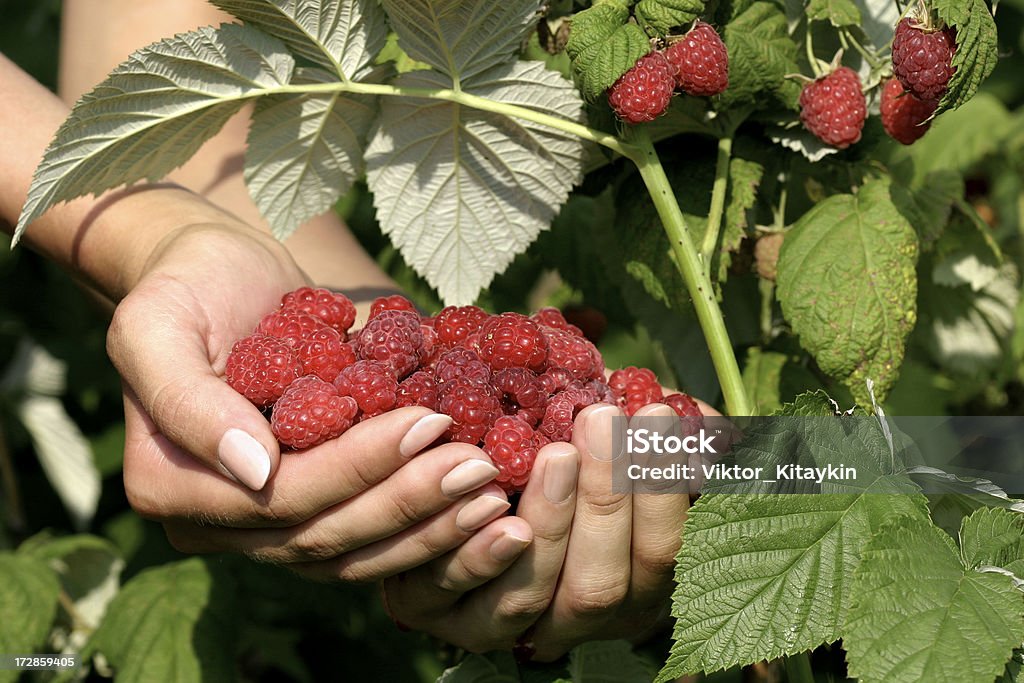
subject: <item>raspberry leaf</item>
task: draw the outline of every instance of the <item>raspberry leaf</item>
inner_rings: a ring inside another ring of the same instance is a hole
[[[987,565],[1010,570],[1020,577],[1024,575],[1024,515],[1004,508],[986,507],[979,509],[962,522],[962,556],[966,567],[975,568]]]
[[[0,612],[5,616],[0,622],[0,651],[13,654],[42,652],[57,613],[59,595],[61,587],[56,574],[44,560],[20,553],[0,552],[0,576],[5,577],[0,584]],[[12,670],[2,670],[0,674],[0,681],[7,683],[18,679],[20,672]]]
[[[704,8],[704,3],[699,0],[639,0],[634,9],[635,15],[639,24],[653,34],[662,35],[666,34],[670,29],[691,23],[700,16]]]
[[[788,360],[788,356],[782,353],[763,350],[757,347],[752,347],[748,350],[742,376],[748,395],[754,406],[756,415],[771,415],[781,407],[780,388],[783,370]]]
[[[798,47],[788,35],[786,15],[772,2],[758,1],[752,4],[730,22],[725,28],[723,39],[728,49],[730,82],[728,88],[721,96],[721,107],[730,108],[740,104],[757,102],[761,93],[777,94],[785,103],[794,105],[799,95],[799,86],[785,78],[786,74],[797,73],[799,69],[795,61]]]
[[[908,683],[925,680],[992,681],[1004,671],[1006,663],[1024,640],[1024,596],[1014,585],[1012,576],[977,568],[965,562],[953,539],[926,518],[893,523],[882,530],[866,547],[852,582],[852,602],[843,631],[850,675],[865,681]],[[965,551],[991,542],[984,520],[973,521],[974,517],[989,513],[979,512],[963,522],[960,532]]]
[[[754,207],[765,167],[754,161],[735,157],[730,160],[728,194],[718,252],[718,282],[724,282],[727,278],[733,254],[738,251],[751,221],[748,215]]]
[[[29,223],[57,203],[142,180],[159,180],[186,161],[249,100],[288,84],[295,62],[280,41],[249,27],[227,24],[217,28],[207,27],[157,42],[136,52],[112,72],[108,78],[78,102],[49,145],[37,170],[14,235],[16,242]]]
[[[810,0],[806,10],[808,19],[812,21],[816,20],[829,21],[833,27],[860,26],[861,22],[860,12],[856,5],[850,0]]]
[[[866,183],[856,195],[834,195],[815,205],[788,232],[778,260],[778,297],[787,320],[791,323],[804,348],[814,356],[823,371],[847,383],[859,404],[870,404],[864,380],[874,379],[876,395],[881,401],[896,380],[903,357],[905,341],[916,320],[916,265],[918,250],[918,239],[908,221],[900,214],[890,198],[888,184],[880,179]]]
[[[649,38],[638,25],[629,22],[629,11],[627,3],[615,2],[605,2],[580,12],[573,17],[572,29],[566,47],[580,91],[584,98],[590,101],[596,100],[642,57],[650,52]]]
[[[998,59],[997,30],[995,22],[984,0],[939,0],[933,4],[941,20],[956,29],[956,49],[952,62],[954,72],[936,111],[936,115],[950,109],[955,109],[970,100],[977,91],[979,86],[991,73]]]

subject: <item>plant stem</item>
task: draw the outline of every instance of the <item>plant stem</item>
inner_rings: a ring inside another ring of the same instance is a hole
[[[733,138],[731,133],[720,138],[718,143],[716,169],[706,231],[701,249],[701,256],[704,261],[706,271],[710,276],[710,271],[714,254],[717,249],[727,190]]]
[[[649,192],[670,242],[678,268],[691,297],[722,389],[727,412],[732,415],[753,415],[721,311],[714,296],[714,291],[674,194],[647,131],[641,125],[630,129],[630,138],[640,153],[632,157]]]
[[[19,488],[13,462],[7,444],[2,422],[0,422],[0,482],[3,486],[3,497],[6,509],[5,513],[6,521],[10,529],[18,534],[23,533],[27,524],[19,492]]]
[[[785,661],[788,683],[815,683],[815,680],[810,662],[809,656],[807,652],[801,652],[786,656]]]

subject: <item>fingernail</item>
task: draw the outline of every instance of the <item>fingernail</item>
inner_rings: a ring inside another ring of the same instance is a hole
[[[587,415],[585,429],[586,446],[589,453],[594,459],[601,461],[612,461],[617,451],[613,442],[613,418],[622,414],[615,406],[604,406],[596,409]]]
[[[422,417],[406,432],[399,445],[399,451],[402,456],[408,458],[418,453],[431,444],[448,429],[453,420],[447,415],[435,413]]]
[[[508,562],[514,559],[520,555],[531,542],[528,540],[519,538],[506,533],[492,543],[489,550],[492,557],[499,562]]]
[[[441,489],[443,494],[450,497],[456,497],[471,491],[494,479],[499,473],[498,469],[484,460],[474,459],[463,462],[451,470],[441,481]]]
[[[464,532],[470,532],[477,529],[510,508],[510,501],[490,495],[482,495],[472,500],[461,509],[456,518],[456,526]]]
[[[640,409],[633,417],[672,417],[677,415],[671,407],[663,404],[658,404],[656,405],[646,406]]]
[[[253,490],[258,491],[264,487],[269,476],[271,463],[269,454],[263,446],[256,439],[246,432],[232,427],[225,433],[218,446],[218,458],[227,471],[243,484]]]
[[[543,475],[543,492],[545,497],[549,502],[557,504],[564,502],[571,496],[577,485],[579,465],[579,459],[577,450],[573,448],[560,453],[549,455],[546,460]]]

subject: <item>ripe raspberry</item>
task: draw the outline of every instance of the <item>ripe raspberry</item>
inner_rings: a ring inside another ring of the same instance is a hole
[[[406,311],[418,313],[413,303],[405,297],[400,295],[392,295],[385,297],[377,297],[371,304],[368,320],[372,320],[385,310]]]
[[[327,382],[331,382],[335,379],[342,369],[356,362],[355,352],[350,344],[343,341],[343,335],[333,328],[327,326],[323,326],[300,342],[296,349],[296,355],[302,365],[304,375],[314,375]]]
[[[546,307],[538,310],[529,318],[538,324],[558,329],[567,331],[576,336],[583,336],[581,329],[575,325],[569,323],[559,309],[551,307]]]
[[[543,418],[538,429],[539,433],[551,441],[570,441],[572,437],[573,424],[575,419],[581,410],[597,402],[597,397],[592,391],[586,388],[573,386],[551,397],[548,402]]]
[[[493,426],[486,434],[483,449],[500,472],[494,481],[510,495],[524,489],[529,479],[539,448],[534,429],[527,423],[516,417],[505,416],[498,419]]]
[[[354,397],[364,418],[372,417],[393,409],[397,402],[398,383],[393,374],[389,365],[382,362],[370,360],[360,360],[342,370],[333,382],[341,395]]]
[[[857,73],[848,67],[840,67],[830,74],[807,84],[800,95],[801,120],[806,129],[827,144],[842,149],[859,141],[866,117],[866,103]]]
[[[561,368],[568,370],[575,379],[582,380],[594,379],[603,377],[604,367],[596,348],[591,342],[581,336],[576,336],[565,330],[542,326],[541,330],[548,344],[549,349],[547,363],[548,369]]]
[[[956,49],[954,29],[948,27],[941,30],[927,30],[920,26],[912,18],[904,18],[897,24],[892,45],[892,61],[894,74],[905,90],[921,100],[939,100],[945,92],[954,70],[951,64],[953,55]]]
[[[306,376],[293,381],[275,405],[271,419],[271,429],[279,442],[294,449],[310,448],[342,434],[351,427],[358,410],[357,402],[352,397],[340,395],[335,386],[314,376]]]
[[[617,405],[617,401],[613,391],[607,383],[602,379],[593,379],[585,383],[586,388],[593,392],[598,402]]]
[[[664,113],[668,108],[676,83],[675,67],[668,61],[662,53],[654,51],[639,59],[633,67],[619,78],[608,90],[608,103],[619,118],[629,123],[634,124],[651,121]]]
[[[510,367],[525,367],[539,372],[544,366],[548,354],[547,342],[538,325],[525,316],[517,313],[504,313],[489,318],[483,325],[480,331],[480,356],[494,371]]]
[[[397,399],[396,408],[415,406],[422,406],[434,411],[438,409],[438,389],[433,375],[426,371],[421,370],[415,372],[399,383],[397,390]]]
[[[681,417],[701,417],[702,414],[698,405],[689,395],[681,393],[674,393],[665,397],[662,401],[664,404],[669,406]]]
[[[432,326],[424,325],[421,320],[420,330],[423,340],[423,344],[419,356],[420,367],[431,367],[435,364],[437,359],[444,349],[438,340],[436,331]]]
[[[549,368],[537,378],[549,396],[566,389],[569,383],[573,381],[572,373],[563,368]]]
[[[900,81],[894,78],[885,83],[881,97],[881,117],[884,128],[891,137],[905,145],[911,144],[924,135],[932,125],[929,119],[937,107],[937,101],[924,101],[905,91]]]
[[[433,374],[439,389],[443,393],[446,386],[459,377],[465,377],[480,383],[490,383],[492,374],[489,366],[481,360],[478,354],[468,349],[460,348],[455,348],[444,352],[440,355],[434,367]]]
[[[454,421],[448,432],[451,440],[472,444],[479,444],[498,418],[502,415],[500,397],[496,389],[488,383],[484,383],[465,377],[456,377],[443,392],[439,404],[439,411],[452,417]]]
[[[285,295],[282,299],[282,309],[289,309],[319,317],[327,324],[344,334],[351,328],[356,316],[355,306],[348,297],[320,288],[303,287]]]
[[[258,407],[262,408],[270,405],[279,399],[289,385],[302,375],[302,367],[291,346],[282,340],[260,334],[254,334],[235,342],[227,360],[225,373],[228,384]]]
[[[361,359],[381,361],[389,364],[394,371],[395,376],[400,379],[417,368],[423,348],[423,338],[418,315],[412,312],[387,310],[380,313],[366,324],[358,335],[356,345],[357,354]]]
[[[655,374],[649,369],[630,366],[613,372],[609,379],[608,383],[615,397],[621,401],[627,416],[632,416],[638,410],[648,404],[662,401],[663,393]]]
[[[323,320],[316,316],[299,312],[291,309],[281,309],[263,317],[254,332],[280,339],[294,347],[298,347],[303,340],[311,337],[314,333],[327,326]]]
[[[478,307],[474,306],[463,306],[459,307],[449,306],[442,309],[435,318],[434,324],[440,343],[450,348],[458,345],[469,337],[472,333],[477,332],[488,317],[487,313]]]
[[[728,55],[726,47],[719,35],[711,25],[699,20],[695,25],[683,38],[666,49],[665,56],[676,68],[676,86],[692,96],[710,96],[720,94],[728,87]]]
[[[492,381],[493,386],[501,393],[502,410],[505,415],[517,416],[532,427],[539,423],[544,414],[548,395],[536,374],[524,368],[508,368],[494,373]]]

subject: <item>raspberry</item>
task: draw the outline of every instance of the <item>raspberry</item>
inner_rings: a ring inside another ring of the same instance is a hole
[[[720,94],[728,87],[728,55],[726,47],[719,35],[711,25],[699,20],[686,35],[666,49],[665,56],[677,69],[675,82],[677,87],[694,96],[710,96]]]
[[[289,385],[302,375],[302,367],[291,346],[282,340],[260,334],[254,334],[235,343],[228,357],[225,371],[226,379],[230,386],[260,408],[269,406],[279,399]]]
[[[316,316],[299,312],[292,309],[281,309],[265,316],[256,327],[255,332],[280,339],[294,347],[298,347],[303,340],[311,337],[314,333],[327,326],[323,320]]]
[[[570,441],[572,437],[573,425],[575,418],[581,410],[597,402],[595,394],[591,390],[580,387],[571,387],[549,398],[544,416],[538,429],[539,433],[551,441]]]
[[[505,313],[488,319],[481,328],[479,345],[481,359],[488,363],[492,369],[498,370],[510,367],[524,367],[537,371],[543,369],[548,353],[547,342],[539,326],[527,317],[517,313]]]
[[[380,313],[366,324],[357,336],[356,351],[360,359],[381,361],[390,365],[396,377],[401,378],[412,372],[418,366],[419,356],[423,349],[423,338],[418,314],[407,311],[386,310]]]
[[[438,340],[436,331],[432,326],[426,325],[421,323],[420,330],[423,340],[423,344],[419,354],[419,362],[421,367],[431,367],[435,364],[437,359],[444,349]]]
[[[498,418],[502,415],[500,397],[496,389],[488,383],[479,382],[467,377],[456,377],[443,392],[439,405],[439,411],[452,417],[454,422],[449,429],[449,435],[452,441],[477,444],[482,440]]]
[[[633,67],[619,78],[608,90],[608,103],[619,118],[629,123],[634,124],[651,121],[664,113],[668,108],[676,83],[675,67],[668,61],[662,53],[654,51],[639,59]]]
[[[480,383],[490,383],[492,374],[489,366],[481,360],[478,354],[468,349],[460,348],[455,348],[444,352],[440,355],[435,365],[433,373],[439,388],[443,392],[445,386],[460,377],[465,377]]]
[[[434,324],[440,343],[450,348],[458,345],[469,337],[472,333],[477,332],[488,317],[487,313],[478,307],[474,306],[463,306],[459,307],[449,306],[442,309],[435,318]]]
[[[599,354],[593,344],[581,336],[576,336],[565,330],[542,326],[541,330],[548,344],[549,349],[547,363],[548,369],[561,368],[569,371],[575,379],[582,380],[603,377],[604,366]]]
[[[503,414],[517,416],[532,427],[537,424],[543,417],[548,395],[536,374],[524,368],[508,368],[494,373],[492,384],[501,394]]]
[[[385,310],[406,311],[418,313],[413,303],[405,297],[400,295],[392,295],[385,297],[377,297],[371,304],[368,320],[372,320]]]
[[[413,373],[398,384],[396,408],[415,406],[424,406],[435,412],[438,407],[438,389],[433,375],[426,371],[421,370]]]
[[[303,287],[285,295],[282,299],[282,309],[288,309],[316,316],[343,334],[348,332],[355,320],[356,314],[355,306],[348,297],[320,288]]]
[[[531,316],[530,319],[539,324],[558,329],[567,331],[576,336],[583,336],[581,329],[575,325],[569,323],[559,309],[551,307],[546,307],[540,309]]]
[[[500,472],[494,481],[510,495],[524,489],[528,481],[539,450],[535,431],[530,425],[516,417],[505,416],[498,419],[493,426],[486,434],[483,449]]]
[[[937,108],[937,100],[928,101],[922,100],[906,92],[898,79],[890,79],[884,86],[881,97],[881,117],[884,129],[894,139],[905,145],[911,144],[924,135],[932,125],[929,118]]]
[[[563,368],[549,368],[543,373],[538,378],[544,389],[548,395],[552,395],[565,389],[573,379],[572,373]]]
[[[340,435],[350,428],[359,408],[352,397],[340,395],[335,386],[314,376],[306,376],[292,382],[274,407],[271,422],[272,431],[280,443],[295,449],[310,448]]]
[[[598,402],[617,405],[617,401],[611,388],[603,379],[593,379],[585,383],[586,388],[593,392]]]
[[[354,397],[364,418],[372,417],[393,409],[397,402],[398,383],[393,374],[389,365],[382,362],[370,360],[360,360],[342,370],[333,382],[341,395]]]
[[[897,24],[892,45],[892,57],[893,73],[907,91],[921,100],[939,100],[946,91],[948,83],[954,70],[951,64],[953,55],[956,49],[954,29],[947,28],[940,30],[929,30],[922,27],[910,18],[904,18]]]
[[[343,335],[333,328],[324,326],[300,342],[295,351],[297,357],[302,365],[303,375],[314,375],[327,382],[332,382],[343,368],[353,364],[356,360],[355,352],[350,344],[343,342]]]
[[[800,96],[801,120],[806,129],[827,144],[842,149],[859,141],[866,117],[866,103],[857,73],[848,67],[840,67],[833,72],[806,85]]]
[[[662,401],[664,404],[670,406],[676,413],[679,417],[701,417],[702,414],[698,405],[689,395],[681,393],[674,393],[665,397]]]
[[[615,397],[623,402],[626,415],[631,416],[638,410],[648,404],[662,401],[663,393],[654,373],[650,369],[630,366],[613,372],[608,383]]]

